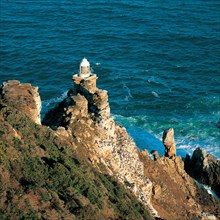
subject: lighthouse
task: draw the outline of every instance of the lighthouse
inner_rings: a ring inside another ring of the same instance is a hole
[[[79,70],[78,74],[73,75],[72,79],[73,79],[74,84],[74,88],[78,91],[86,89],[87,90],[91,93],[93,93],[95,92],[97,88],[96,87],[96,82],[97,78],[96,74],[92,73],[91,70],[89,61],[85,58],[83,58],[79,66]]]
[[[91,75],[90,64],[86,58],[83,58],[83,59],[80,64],[79,73],[79,77],[85,78],[90,76]]]

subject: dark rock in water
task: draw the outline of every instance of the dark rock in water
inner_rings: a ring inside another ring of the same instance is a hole
[[[188,173],[190,166],[190,156],[187,154],[184,160],[184,168],[187,173]]]
[[[171,158],[176,155],[176,148],[174,138],[174,129],[172,128],[168,128],[170,129],[165,130],[163,134],[163,138],[162,138],[164,146],[165,146],[165,156]]]
[[[213,155],[209,154],[207,154],[205,150],[200,148],[197,148],[193,153],[192,157],[190,160],[189,158],[185,159],[185,170],[194,178],[200,182],[206,185],[211,186],[212,190],[214,190],[216,194],[220,197],[220,161],[216,159]]]

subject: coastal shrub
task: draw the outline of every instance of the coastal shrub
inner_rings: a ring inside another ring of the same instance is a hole
[[[100,210],[101,208],[102,210],[102,201],[100,201],[101,195],[102,197],[101,191],[100,193],[94,185],[90,185],[83,193],[83,195],[89,199],[92,204],[96,204]]]
[[[20,212],[19,219],[22,220],[39,220],[40,219],[37,214],[37,212],[32,209],[30,210],[27,211],[29,212],[22,211]]]
[[[70,182],[70,177],[69,172],[63,164],[57,163],[56,163],[54,167],[49,169],[49,174],[50,178],[49,185],[52,189],[57,189],[58,191],[61,187],[64,188],[68,187]]]
[[[0,143],[0,164],[4,164],[6,167],[10,167],[10,163],[6,154],[5,147],[6,149],[5,145],[1,145],[1,141]]]
[[[13,141],[15,147],[19,147],[21,145],[21,141],[17,138],[15,137],[14,136]]]
[[[125,195],[125,191],[121,188],[123,187],[116,186],[114,189],[114,193],[116,196],[117,197],[120,199],[124,199]]]
[[[52,198],[50,193],[47,191],[45,192],[39,192],[39,194],[41,197],[41,201],[43,204],[43,202],[51,200],[51,198]]]
[[[35,123],[30,120],[27,116],[23,115],[20,111],[16,110],[12,110],[11,108],[7,107],[2,110],[3,114],[7,120],[8,123],[15,129],[19,131],[26,137],[27,137],[33,134],[33,130],[35,129]]]
[[[106,189],[113,194],[114,194],[114,186],[111,181],[108,180],[107,175],[99,174],[99,176]]]
[[[81,186],[78,184],[74,184],[76,185],[73,185],[76,191],[80,194],[84,193],[83,192],[81,189]]]
[[[10,204],[7,209],[3,210],[1,208],[0,213],[1,220],[17,219],[22,220],[40,220],[39,216],[38,218],[38,213],[34,210],[30,208],[26,210],[21,210],[17,208],[18,207],[13,204]]]

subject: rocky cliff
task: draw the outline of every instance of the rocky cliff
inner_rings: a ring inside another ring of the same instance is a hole
[[[56,220],[65,219],[69,220],[80,219],[86,219],[90,220],[97,219],[153,219],[148,210],[143,206],[131,192],[127,191],[123,185],[113,176],[108,175],[105,166],[95,169],[91,164],[92,153],[87,148],[90,138],[81,141],[84,136],[75,137],[70,134],[64,129],[58,129],[55,131],[48,127],[40,125],[32,115],[35,104],[35,97],[31,97],[29,92],[36,89],[29,84],[21,84],[16,81],[4,83],[1,88],[0,101],[0,211],[0,219],[4,220],[31,219],[47,219]],[[6,98],[4,89],[6,84],[10,84],[10,95],[13,99]],[[82,127],[77,128],[79,131],[86,134],[86,130],[89,124],[84,126],[82,122]],[[20,100],[17,106],[14,102],[18,99]],[[34,117],[38,111],[35,109]]]
[[[135,144],[127,133],[125,128],[118,125],[110,115],[110,107],[109,107],[107,91],[98,89],[94,83],[94,77],[85,81],[84,79],[74,79],[74,88],[68,92],[68,97],[55,108],[48,113],[42,123],[52,127],[59,132],[60,130],[65,131],[67,137],[72,136],[76,138],[78,144],[83,145],[88,149],[90,155],[89,159],[95,167],[99,167],[99,164],[104,165],[108,174],[114,176],[130,190],[134,193],[139,200],[149,209],[154,216],[157,216],[157,212],[151,204],[152,184],[150,180],[144,175],[144,166],[139,157],[139,152]],[[51,116],[52,115],[60,116],[54,120]]]
[[[10,104],[2,91],[1,119],[6,130],[11,131],[13,135],[9,137],[6,131],[1,131],[2,148],[0,158],[3,163],[3,169],[8,179],[2,176],[0,180],[8,185],[12,178],[15,185],[10,185],[0,190],[3,196],[0,204],[0,208],[10,209],[9,201],[17,204],[19,194],[15,200],[14,195],[7,196],[11,189],[18,187],[26,199],[31,197],[38,201],[37,205],[30,204],[36,216],[47,216],[53,211],[58,218],[67,215],[70,219],[78,218],[87,219],[149,219],[153,218],[172,219],[218,219],[220,215],[220,205],[217,199],[210,195],[187,174],[184,169],[184,163],[182,159],[172,154],[172,158],[160,157],[155,153],[155,160],[151,159],[147,151],[140,152],[133,141],[129,136],[125,128],[115,122],[113,117],[111,117],[107,91],[96,88],[96,76],[93,75],[87,79],[74,76],[74,86],[70,89],[66,98],[53,109],[48,112],[40,125],[31,124],[30,130],[23,125],[19,127],[19,118],[15,115],[20,112],[21,108]],[[36,160],[31,170],[23,172],[21,168],[25,170],[25,164],[16,160],[22,160],[20,156],[22,151],[29,156],[27,160],[32,160],[30,155]],[[50,197],[39,203],[39,195],[43,190]],[[31,111],[26,111],[22,118],[27,116],[35,121],[31,116]],[[28,145],[19,150],[15,142]],[[42,175],[38,171],[38,166],[45,171]],[[18,177],[11,174],[16,172],[21,173]],[[10,118],[14,111],[18,112],[14,115],[15,119]],[[53,204],[55,200],[58,204],[57,210]],[[48,211],[45,215],[41,212],[44,208]],[[48,191],[48,187],[52,187],[52,192]],[[14,206],[19,210],[23,206]],[[89,215],[85,210],[89,209]]]
[[[4,82],[1,87],[0,92],[1,98],[7,103],[14,106],[17,109],[27,114],[27,116],[31,118],[32,120],[38,124],[41,124],[40,114],[41,108],[41,100],[38,91],[38,87],[34,87],[27,83],[26,84],[22,84],[17,80],[9,80],[8,82]]]
[[[157,209],[160,216],[165,219],[218,219],[220,216],[220,205],[217,199],[207,193],[207,192],[202,186],[197,184],[184,170],[184,163],[181,157],[177,157],[170,159],[167,157],[158,157],[154,162],[146,152],[142,152],[141,160],[143,161],[145,169],[145,174],[152,181],[153,187],[152,205]]]
[[[212,191],[213,189],[219,198],[220,198],[220,161],[216,159],[213,155],[207,153],[204,149],[198,148],[196,148],[191,159],[188,155],[185,161],[185,168],[187,172],[187,173],[200,182],[211,187]]]

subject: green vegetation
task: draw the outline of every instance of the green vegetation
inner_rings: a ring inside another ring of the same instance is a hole
[[[22,113],[12,107],[8,106],[1,100],[0,103],[0,199],[0,219],[83,219],[150,219],[149,214],[130,192],[126,191],[124,187],[113,178],[97,171],[87,161],[88,156],[83,148],[75,148],[55,135],[50,128],[43,126],[37,125]]]

